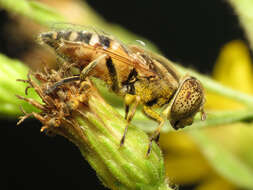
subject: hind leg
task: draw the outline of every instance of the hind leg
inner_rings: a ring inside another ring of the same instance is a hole
[[[159,140],[160,132],[164,124],[164,119],[157,113],[149,107],[148,106],[144,106],[143,109],[143,113],[151,119],[159,123],[159,124],[154,133],[151,135],[150,139],[149,148],[148,146],[147,157],[150,154],[152,146],[152,142],[154,139],[157,143]]]
[[[57,88],[58,87],[66,83],[80,80],[84,80],[88,75],[89,77],[90,72],[95,68],[95,66],[101,62],[101,60],[105,59],[107,55],[105,54],[104,54],[100,56],[94,60],[89,63],[82,71],[80,75],[81,76],[74,76],[65,78],[53,84],[46,92],[46,94],[49,94],[55,91]]]

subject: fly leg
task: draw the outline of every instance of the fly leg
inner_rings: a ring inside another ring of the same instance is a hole
[[[159,141],[160,133],[162,126],[163,128],[164,123],[164,119],[157,113],[148,106],[144,106],[143,109],[143,113],[147,116],[153,120],[154,120],[159,123],[158,127],[157,128],[150,138],[150,142],[148,147],[147,156],[150,154],[152,146],[152,142],[154,139],[157,143]]]
[[[66,83],[80,80],[84,80],[95,67],[98,63],[100,63],[101,60],[105,59],[107,55],[105,54],[104,54],[100,56],[88,64],[82,71],[80,75],[81,76],[74,76],[65,78],[53,84],[46,92],[46,94],[49,94],[55,91],[57,87],[58,87]]]
[[[129,124],[131,121],[135,113],[140,100],[140,97],[135,95],[127,94],[126,93],[124,101],[125,103],[125,118],[127,122],[123,135],[120,142],[120,146],[122,146],[124,143],[125,139]],[[113,92],[118,93],[121,87],[118,78],[117,71],[113,62],[111,58],[109,56],[108,59],[106,61],[106,67],[107,67],[111,82],[111,86],[110,86]]]
[[[122,146],[124,143],[125,139],[129,124],[130,123],[132,119],[135,114],[136,110],[137,107],[140,102],[140,97],[135,95],[127,94],[126,95],[124,100],[125,104],[125,118],[127,122],[127,124],[124,131],[123,135],[120,142],[120,146]]]
[[[108,56],[105,54],[104,54],[100,56],[88,64],[81,72],[80,76],[80,80],[85,80],[85,79],[89,74],[95,67],[98,63],[99,63]]]

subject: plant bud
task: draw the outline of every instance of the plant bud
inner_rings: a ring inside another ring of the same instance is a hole
[[[128,131],[124,145],[120,147],[120,141],[127,123],[122,116],[103,100],[94,86],[89,80],[82,82],[78,81],[64,84],[49,94],[46,94],[48,86],[52,85],[52,81],[63,75],[59,71],[59,76],[56,76],[54,71],[54,75],[37,73],[34,75],[38,80],[42,79],[39,86],[28,76],[28,82],[35,90],[41,98],[44,104],[40,104],[34,100],[18,97],[27,101],[41,110],[41,113],[32,113],[33,116],[41,121],[43,125],[41,130],[51,134],[56,134],[64,136],[75,144],[80,150],[84,157],[96,171],[97,175],[103,184],[107,187],[114,190],[161,190],[169,189],[165,176],[163,159],[161,151],[158,146],[154,143],[150,155],[146,157],[149,141],[147,134],[134,126],[130,125]],[[21,122],[29,116],[27,114],[21,118]],[[49,81],[44,81],[46,77]]]

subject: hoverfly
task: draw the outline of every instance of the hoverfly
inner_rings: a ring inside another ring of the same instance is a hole
[[[68,24],[62,24],[60,28],[48,32],[42,33],[38,37],[41,42],[51,47],[61,57],[70,63],[74,63],[79,67],[81,71],[80,75],[67,78],[57,82],[47,90],[48,94],[57,89],[57,87],[67,82],[78,80],[85,80],[86,77],[95,77],[104,81],[113,92],[120,96],[124,97],[125,109],[125,118],[128,124],[126,126],[119,145],[123,145],[126,137],[128,126],[134,115],[138,105],[143,105],[142,110],[145,115],[159,124],[156,130],[150,138],[149,148],[147,153],[149,154],[153,140],[159,141],[160,130],[164,124],[165,119],[154,110],[160,108],[167,104],[167,118],[174,129],[182,128],[193,123],[193,118],[197,112],[201,112],[201,117],[204,121],[205,115],[203,110],[204,100],[204,94],[202,86],[199,80],[191,76],[180,76],[171,62],[162,56],[146,50],[138,46],[134,45],[126,46],[112,36],[102,32],[81,27],[73,27]]]

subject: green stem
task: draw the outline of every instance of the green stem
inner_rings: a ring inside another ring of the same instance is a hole
[[[184,130],[198,129],[198,128],[210,126],[214,126],[228,124],[237,122],[242,121],[246,121],[253,120],[253,110],[240,110],[238,111],[226,111],[210,113],[208,115],[208,119],[204,120],[206,121],[200,121],[198,118],[198,121],[194,122],[194,123],[191,127],[183,129]]]
[[[188,131],[194,129],[199,129],[199,128],[215,126],[220,125],[229,124],[238,122],[249,121],[253,120],[253,110],[249,109],[249,110],[226,111],[222,111],[210,112],[207,113],[207,118],[204,122],[200,120],[200,115],[196,115],[195,122],[190,126],[179,130],[182,131]],[[134,120],[132,123],[137,126],[143,130],[147,132],[153,132],[156,128],[157,127],[156,123],[148,120],[145,117],[141,112],[137,112],[135,116]],[[161,132],[166,132],[173,131],[175,130],[170,127],[170,125],[168,121],[163,128]],[[123,111],[119,110],[121,111],[119,112],[123,114]]]
[[[253,1],[251,0],[229,0],[230,4],[232,5],[240,20],[240,22],[246,34],[251,46],[251,49],[253,49],[253,13],[252,15]]]

